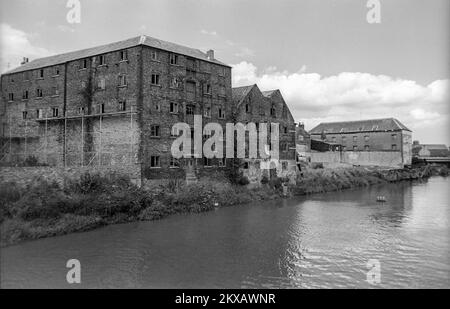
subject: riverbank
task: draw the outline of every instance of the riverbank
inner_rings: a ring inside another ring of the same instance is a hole
[[[283,194],[283,180],[278,178],[265,182],[260,187],[252,188],[231,184],[224,179],[223,181],[206,179],[195,184],[188,185],[180,185],[176,182],[164,187],[154,188],[150,191],[134,186],[129,179],[116,175],[104,176],[85,174],[76,181],[69,181],[62,187],[57,184],[42,181],[24,190],[12,182],[0,189],[0,213],[1,247],[7,246],[23,241],[89,230],[105,225],[137,221],[156,220],[178,213],[198,213],[212,210],[216,207],[224,207],[265,200],[281,198]],[[448,176],[448,168],[426,166],[420,168],[389,171],[362,168],[342,169],[317,169],[305,171],[298,177],[296,185],[288,185],[291,196],[311,194],[349,189],[383,183],[426,178],[435,175]]]

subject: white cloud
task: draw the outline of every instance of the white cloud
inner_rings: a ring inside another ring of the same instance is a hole
[[[261,70],[251,63],[243,61],[233,66],[233,86],[239,86],[257,83],[261,90],[280,89],[297,121],[304,121],[309,129],[323,121],[354,120],[370,118],[396,117],[414,131],[415,138],[430,142],[441,142],[450,143],[449,126],[450,121],[449,112],[449,104],[450,80],[437,80],[427,85],[421,85],[414,81],[402,79],[397,79],[384,75],[373,75],[368,73],[352,72],[344,72],[337,75],[324,77],[316,73],[306,73],[306,65],[294,73],[279,71],[273,67]]]
[[[36,46],[30,41],[30,35],[20,30],[14,28],[7,24],[4,23],[0,24],[1,43],[0,66],[1,72],[11,69],[20,65],[23,57],[27,57],[31,59],[47,56],[51,54],[47,49]]]
[[[203,29],[200,32],[201,34],[214,36],[218,36],[218,33],[217,32],[213,30],[214,31],[210,31]]]

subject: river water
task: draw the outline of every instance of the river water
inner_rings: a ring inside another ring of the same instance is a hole
[[[84,287],[89,288],[296,288],[450,288],[450,216],[449,193],[450,178],[435,177],[425,182],[408,182],[286,200],[271,201],[220,209],[208,213],[173,216],[160,221],[132,223],[105,227],[94,231],[28,242],[1,250],[1,287],[48,288]],[[81,264],[81,284],[69,285],[66,280],[66,261],[77,258]],[[380,283],[374,285],[367,281],[368,260],[379,260]],[[387,203],[377,203],[375,198],[380,195],[386,196]]]

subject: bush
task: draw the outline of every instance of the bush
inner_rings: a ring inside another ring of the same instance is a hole
[[[240,178],[238,182],[238,184],[244,186],[249,184],[250,182],[248,178],[249,177],[243,176],[241,177]]]

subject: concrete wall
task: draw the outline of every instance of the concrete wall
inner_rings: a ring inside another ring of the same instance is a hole
[[[379,166],[397,168],[403,168],[402,153],[400,152],[311,152],[311,163],[323,163],[325,167],[337,167],[343,165],[350,165],[373,166]]]

